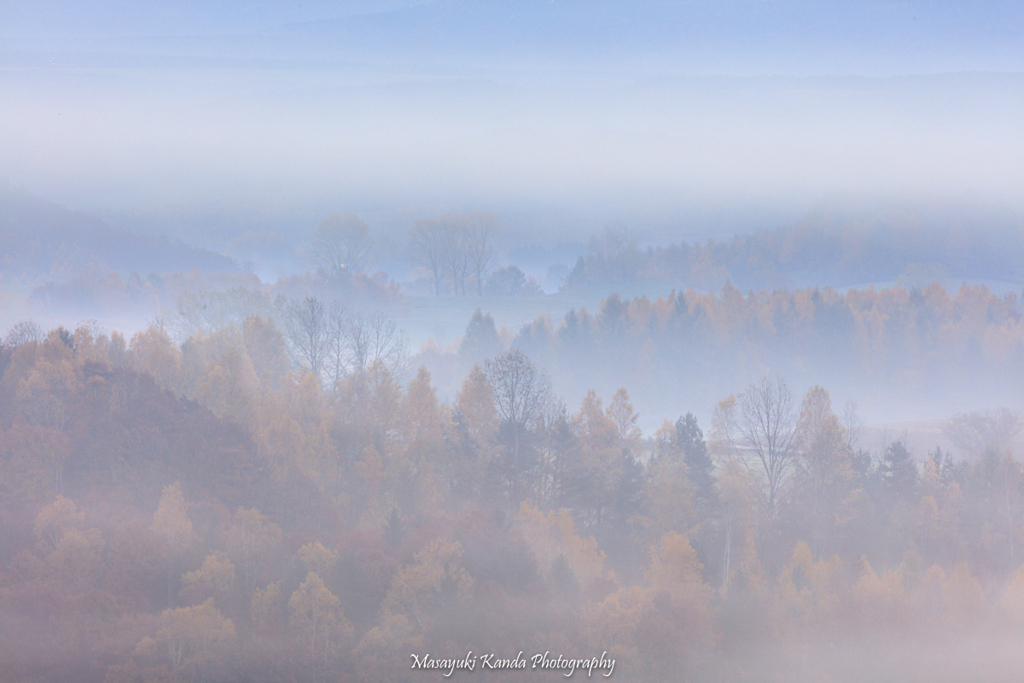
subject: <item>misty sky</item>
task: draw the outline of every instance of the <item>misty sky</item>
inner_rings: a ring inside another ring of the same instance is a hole
[[[1024,114],[1024,5],[1012,2],[577,2],[184,2],[0,2],[0,179],[55,201],[212,244],[254,224],[284,232],[306,230],[326,212],[353,211],[372,216],[411,206],[418,212],[472,208],[493,210],[510,226],[543,241],[553,223],[584,236],[612,222],[668,232],[682,222],[708,232],[771,227],[825,198],[955,198],[1020,208],[1024,151],[1019,122]]]

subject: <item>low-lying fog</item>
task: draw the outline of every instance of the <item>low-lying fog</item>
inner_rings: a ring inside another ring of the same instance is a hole
[[[1024,629],[1024,469],[1024,134],[1024,9],[1017,3],[902,2],[510,0],[123,3],[118,0],[0,2],[0,634],[0,668],[10,680],[140,681],[423,680],[415,661],[478,667],[454,677],[498,680],[479,656],[613,657],[616,680],[1019,680],[1024,667],[1013,647]]]

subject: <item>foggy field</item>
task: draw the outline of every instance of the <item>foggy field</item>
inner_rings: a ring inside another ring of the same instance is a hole
[[[635,0],[340,0],[126,3],[113,0],[0,0],[0,683],[385,683],[607,680],[634,683],[1006,683],[1024,680],[1024,3],[944,0]]]

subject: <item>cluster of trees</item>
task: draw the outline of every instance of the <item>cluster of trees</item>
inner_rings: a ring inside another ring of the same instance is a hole
[[[413,259],[429,273],[431,291],[436,295],[466,296],[467,288],[479,296],[518,296],[544,294],[535,280],[527,276],[514,264],[494,269],[494,245],[498,224],[493,214],[483,212],[443,214],[437,220],[425,219],[416,221],[410,232],[409,250]],[[368,224],[352,214],[330,216],[319,223],[312,240],[312,247],[323,272],[333,277],[362,273],[370,263],[373,243]]]
[[[538,296],[544,293],[533,277],[525,275],[516,265],[509,265],[493,271],[487,280],[483,291],[490,296]]]
[[[1024,628],[1024,571],[1021,567],[1024,478],[1019,462],[991,436],[1015,430],[1014,415],[965,417],[956,424],[963,442],[985,449],[968,463],[937,451],[921,466],[898,440],[873,455],[859,448],[855,413],[836,416],[826,390],[815,386],[799,401],[779,379],[766,379],[719,403],[707,439],[691,413],[644,437],[628,392],[619,389],[607,404],[593,391],[573,410],[557,399],[545,374],[521,350],[509,348],[470,370],[451,404],[441,402],[425,368],[403,387],[382,359],[352,366],[331,384],[312,372],[310,358],[289,356],[290,341],[273,321],[256,316],[177,345],[157,326],[131,337],[20,325],[0,345],[0,647],[0,663],[10,680],[142,681],[414,680],[409,653],[560,652],[571,657],[611,652],[625,680],[741,680],[753,669],[765,680],[865,678],[870,658],[851,656],[853,669],[827,644],[886,635],[891,663],[910,632],[932,646],[968,632],[1019,636]]]
[[[691,290],[652,300],[642,297],[626,300],[611,294],[596,311],[570,310],[559,322],[543,316],[520,330],[513,343],[551,369],[562,392],[580,394],[593,385],[610,392],[627,380],[646,399],[645,410],[676,400],[678,385],[691,386],[705,406],[769,369],[805,386],[821,381],[852,396],[866,381],[878,392],[903,402],[917,401],[939,410],[952,389],[979,402],[997,395],[1003,403],[1015,401],[1024,367],[1024,309],[1015,293],[1000,297],[981,286],[964,286],[952,297],[943,287],[849,290],[816,289],[743,292],[728,284],[718,293],[702,294]]]
[[[934,280],[969,278],[1020,281],[1024,275],[1021,264],[1024,253],[1024,240],[1018,224],[1005,229],[991,228],[983,232],[960,225],[949,227],[925,226],[911,215],[882,215],[868,221],[839,221],[833,216],[810,215],[788,227],[761,231],[724,240],[696,241],[642,249],[626,230],[609,230],[591,239],[587,254],[579,258],[564,282],[565,288],[622,282],[654,281],[703,291],[716,290],[729,280],[742,288],[771,289],[826,282],[838,287],[899,280],[907,285],[925,286]]]
[[[365,271],[370,262],[370,252],[373,242],[369,235],[369,226],[354,214],[339,215],[334,214],[321,221],[317,226],[312,243],[318,261],[325,270],[335,275],[343,273],[359,273]]]
[[[484,278],[491,265],[494,253],[494,240],[497,228],[497,220],[490,213],[471,213],[467,214],[446,214],[435,220],[418,220],[410,231],[410,248],[416,261],[430,273],[432,288],[436,297],[449,293],[454,296],[466,296],[467,283],[479,296],[483,296]]]
[[[379,311],[371,314],[351,313],[337,301],[327,304],[314,297],[308,297],[303,300],[286,304],[284,308],[285,328],[288,352],[295,366],[304,368],[328,387],[333,387],[350,374],[363,374],[373,366],[379,365],[392,375],[399,375],[408,361],[406,336],[386,314]]]

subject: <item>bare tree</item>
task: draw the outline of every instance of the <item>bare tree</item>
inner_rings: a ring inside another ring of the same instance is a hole
[[[435,296],[440,296],[442,284],[447,278],[451,279],[453,296],[466,295],[466,281],[471,273],[476,275],[478,295],[482,295],[482,280],[493,254],[492,241],[495,230],[496,222],[491,214],[474,213],[470,214],[444,214],[437,220],[418,220],[410,231],[412,252],[417,261],[431,271]]]
[[[857,405],[852,401],[847,401],[841,420],[846,436],[846,445],[851,453],[855,452],[864,428],[865,423],[863,418],[859,414],[857,410]]]
[[[478,296],[482,296],[482,285],[483,277],[487,270],[493,255],[493,239],[497,229],[497,220],[489,213],[472,213],[470,217],[467,242],[467,248],[469,259],[475,275]]]
[[[416,261],[428,269],[432,274],[435,296],[440,296],[440,288],[446,267],[445,232],[444,227],[440,221],[428,220],[418,220],[410,231],[411,245],[411,250]]]
[[[335,301],[328,305],[313,296],[303,300],[292,303],[285,308],[285,324],[288,342],[288,351],[296,365],[307,368],[331,389],[350,374],[367,372],[375,363],[380,365],[393,375],[400,374],[408,360],[406,336],[384,312],[351,314],[340,302]]]
[[[489,381],[494,389],[494,397],[501,417],[508,422],[525,426],[531,426],[542,417],[545,408],[550,398],[550,383],[533,362],[518,348],[510,348],[493,359],[485,362],[485,371]]]
[[[988,457],[998,460],[1003,454],[1008,452],[1014,439],[1021,430],[1022,424],[1021,415],[1005,407],[1000,409],[958,415],[950,420],[944,428],[944,433],[958,447],[969,455],[977,458]],[[999,463],[997,471],[1001,470],[1007,521],[1007,538],[1011,566],[1016,567],[1013,539],[1014,533],[1014,520],[1011,490],[1016,488],[1016,483],[1011,483],[1011,471],[1015,480],[1018,476],[1017,465],[1011,460]]]
[[[542,421],[547,407],[551,402],[550,381],[520,349],[512,348],[485,362],[485,372],[492,387],[494,399],[508,439],[511,441],[505,468],[512,505],[517,508],[521,499],[521,481],[529,466],[524,455],[522,441],[529,431]]]
[[[372,241],[369,235],[369,226],[354,214],[346,214],[342,216],[335,214],[323,220],[318,224],[313,240],[313,245],[318,261],[331,273],[352,272],[362,272],[367,266]]]
[[[1000,454],[1007,450],[1022,427],[1021,415],[1007,408],[959,415],[951,419],[944,428],[944,433],[954,444],[971,456],[980,457],[987,452]]]
[[[404,334],[398,329],[395,321],[390,319],[381,311],[369,315],[357,314],[349,318],[346,325],[346,343],[349,356],[348,367],[350,372],[363,373],[376,364],[380,364],[393,375],[400,373],[408,361],[407,342]]]
[[[13,325],[3,341],[3,345],[13,348],[32,341],[42,341],[45,337],[43,330],[39,325],[32,321],[21,321]]]
[[[469,229],[463,216],[459,215],[447,215],[441,217],[442,235],[445,253],[444,258],[446,268],[450,274],[453,288],[453,295],[457,296],[461,293],[465,297],[465,282],[470,266],[470,253],[468,248],[469,234]]]
[[[262,292],[241,287],[237,287],[224,292],[201,290],[197,292],[185,291],[176,298],[176,311],[168,320],[168,327],[172,337],[176,343],[183,343],[198,332],[211,333],[232,324],[240,324],[249,316],[254,314],[269,317],[271,310],[271,304],[268,296]]]
[[[303,300],[293,303],[286,308],[285,327],[289,343],[288,350],[295,364],[307,368],[318,378],[322,378],[329,354],[329,334],[330,330],[329,317],[324,303],[315,297],[307,297]]]
[[[350,355],[348,341],[348,330],[351,320],[345,307],[340,302],[334,301],[329,307],[327,318],[327,344],[325,364],[326,379],[331,389],[347,375],[350,361]]]
[[[796,451],[795,447],[796,428],[792,396],[785,382],[780,377],[773,381],[766,377],[759,382],[753,384],[739,397],[740,409],[739,429],[744,445],[750,449],[756,457],[763,475],[762,486],[762,501],[767,521],[772,524],[775,520],[781,492],[792,476]]]

